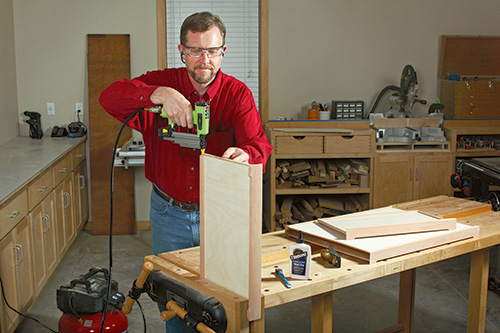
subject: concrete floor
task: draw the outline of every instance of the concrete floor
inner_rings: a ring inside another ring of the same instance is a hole
[[[470,256],[466,255],[417,269],[417,273],[414,332],[466,332]],[[397,308],[399,275],[394,275],[337,291],[333,296],[334,317],[333,322],[334,332],[372,332],[394,325],[397,319]],[[58,321],[61,314],[56,305],[56,290],[62,285],[68,284],[75,276],[86,273],[92,266],[108,267],[108,236],[93,236],[88,232],[82,231],[52,276],[32,307],[28,314],[36,318],[54,330],[58,331]],[[150,231],[140,230],[136,236],[113,236],[113,279],[118,281],[120,292],[126,293],[140,272],[144,256],[152,254]],[[266,332],[310,332],[311,318],[310,320],[311,299],[307,299],[265,310]],[[500,332],[500,295],[488,290],[488,306],[486,332]],[[148,332],[164,332],[164,325],[160,319],[156,305],[144,293],[140,300],[145,312]],[[144,332],[143,320],[138,307],[134,306],[132,313],[128,316],[129,322],[129,332]],[[22,333],[45,332],[49,331],[30,320],[25,319],[15,332]],[[495,272],[497,260],[497,250],[493,249],[491,260],[491,271]]]

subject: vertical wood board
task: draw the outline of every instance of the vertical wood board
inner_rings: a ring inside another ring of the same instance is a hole
[[[262,166],[240,163],[205,154],[200,156],[200,215],[201,277],[249,299],[249,309],[247,315],[250,322],[261,317],[260,285],[261,279],[261,249],[262,207]]]
[[[98,100],[102,91],[112,83],[120,79],[130,79],[130,35],[88,35],[88,82],[89,104],[89,121],[88,136],[90,156],[91,203],[92,223],[92,234],[97,235],[109,234],[110,188],[110,180],[111,162],[115,141],[122,123],[109,115],[100,105]],[[134,179],[133,170],[127,170],[123,168],[114,168],[114,187],[113,234],[136,234],[134,193]],[[130,139],[132,132],[128,127],[123,130],[119,144],[120,146]]]

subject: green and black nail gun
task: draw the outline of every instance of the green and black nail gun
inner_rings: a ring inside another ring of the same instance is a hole
[[[206,147],[206,135],[208,135],[209,131],[210,109],[209,102],[198,101],[196,102],[192,117],[193,119],[193,123],[196,127],[198,133],[190,133],[176,132],[175,129],[176,125],[167,116],[162,106],[159,106],[148,108],[149,112],[158,113],[164,118],[168,118],[168,126],[159,129],[158,134],[162,140],[168,140],[174,143],[178,144],[182,147],[200,149],[203,155]]]

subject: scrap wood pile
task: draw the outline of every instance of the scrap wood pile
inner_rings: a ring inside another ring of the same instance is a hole
[[[321,195],[319,196],[285,196],[281,202],[277,202],[276,213],[276,221],[283,227],[283,225],[314,220],[326,216],[332,216],[361,211],[369,209],[368,195]]]
[[[276,189],[291,188],[321,188],[338,187],[338,188],[354,186],[365,187],[369,187],[369,164],[360,159],[324,159],[316,159],[314,160],[278,160],[275,171],[276,183]]]

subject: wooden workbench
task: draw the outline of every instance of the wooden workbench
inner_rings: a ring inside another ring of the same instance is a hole
[[[289,245],[294,242],[282,231],[262,235],[262,307],[265,309],[312,296],[312,332],[332,332],[332,294],[335,290],[393,274],[400,273],[400,285],[398,323],[387,330],[411,332],[413,325],[413,308],[414,304],[416,268],[465,254],[471,253],[471,263],[468,322],[468,331],[483,332],[485,327],[490,248],[500,243],[500,212],[481,212],[482,203],[475,203],[479,209],[471,208],[470,202],[462,199],[441,196],[397,205],[401,209],[416,209],[433,215],[444,216],[455,215],[460,223],[480,226],[480,237],[461,241],[386,260],[369,265],[345,256],[342,257],[342,267],[337,269],[329,268],[329,264],[321,258],[317,252],[313,255],[311,279],[306,281],[292,280],[292,289],[286,289],[273,273],[276,266],[283,269],[285,276],[289,276],[287,256]],[[199,248],[165,253],[158,256],[149,256],[144,259],[152,262],[156,268],[207,294],[217,298],[224,304],[229,320],[228,332],[264,332],[264,310],[261,319],[250,323],[246,319],[246,300],[209,282],[199,278]]]

